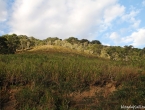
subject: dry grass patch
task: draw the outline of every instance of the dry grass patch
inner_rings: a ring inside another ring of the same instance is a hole
[[[73,56],[73,54],[85,56],[90,57],[98,57],[95,55],[83,52],[78,51],[73,49],[69,49],[61,46],[45,45],[41,46],[38,46],[30,50],[27,51],[30,52],[34,52],[38,53],[39,52],[44,53],[42,52],[47,53],[59,53],[72,54]]]

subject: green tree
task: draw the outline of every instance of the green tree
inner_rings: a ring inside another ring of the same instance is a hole
[[[69,39],[65,39],[66,41],[72,44],[77,44],[79,42],[78,38],[72,37],[67,38]]]
[[[44,45],[45,44],[48,45],[46,44],[53,45],[54,45],[56,40],[62,40],[57,37],[48,37],[48,38],[42,41]],[[40,44],[40,43],[39,42],[39,44]],[[42,44],[42,43],[41,42],[41,44]]]
[[[144,57],[145,55],[145,47],[142,49],[141,50],[139,53],[139,56],[142,57]]]
[[[116,55],[117,54],[116,49],[115,47],[109,47],[106,52],[107,52],[108,55],[109,53],[110,59],[114,60]]]
[[[91,45],[91,50],[93,50],[94,54],[98,55],[99,57],[101,55],[101,51],[103,47],[102,45],[98,44],[91,44],[92,46]]]
[[[132,45],[128,46],[126,46],[128,45],[124,46],[124,53],[125,61],[128,61],[129,59],[129,55],[130,57],[133,51],[133,46]]]
[[[94,44],[101,44],[101,42],[97,40],[93,40],[89,43]]]
[[[124,46],[124,50],[126,55],[130,55],[128,54],[132,51],[133,47],[132,45],[128,46],[126,46],[128,45]]]
[[[33,37],[29,37],[30,43],[30,48],[33,48],[35,45],[36,41],[37,41],[39,40]]]
[[[7,42],[8,49],[8,53],[14,54],[15,53],[17,48],[19,47],[20,43],[18,36],[15,34],[11,34],[13,35],[4,35],[3,37],[7,39],[6,44]]]
[[[81,38],[80,43],[86,43],[84,42],[90,43],[90,41],[86,39],[82,39]]]
[[[25,49],[27,48],[27,41],[28,37],[25,35],[19,35],[18,38],[19,36],[20,46],[19,45],[20,49],[24,50]]]
[[[0,54],[6,54],[8,51],[8,47],[6,41],[7,43],[7,39],[3,37],[0,37]]]

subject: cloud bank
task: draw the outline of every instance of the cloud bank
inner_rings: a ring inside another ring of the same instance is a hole
[[[34,36],[40,39],[44,39],[48,37],[58,37],[63,39],[72,36],[80,38],[86,38],[91,40],[96,38],[97,37],[97,33],[101,30],[106,30],[110,25],[112,21],[123,14],[125,10],[125,7],[117,3],[117,0],[108,0],[110,1],[102,0],[60,0],[62,1],[50,0],[15,0],[13,7],[13,12],[11,18],[9,22],[11,29],[11,33],[24,34],[28,35],[29,36]]]

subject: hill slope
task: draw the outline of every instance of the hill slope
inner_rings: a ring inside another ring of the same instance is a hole
[[[42,47],[38,47],[28,51],[19,54],[9,55],[0,55],[0,77],[1,95],[0,99],[2,107],[2,109],[7,110],[11,109],[12,110],[20,109],[24,110],[27,109],[42,110],[46,109],[59,110],[85,110],[108,109],[121,109],[121,105],[144,105],[145,103],[143,97],[145,97],[145,79],[145,63],[138,62],[114,61],[98,58],[89,54],[84,54],[68,49],[56,46],[44,46]]]

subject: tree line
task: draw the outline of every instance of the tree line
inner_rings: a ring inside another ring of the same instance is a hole
[[[86,39],[83,39],[79,40],[79,39],[74,37],[70,37],[66,39],[63,40],[58,38],[59,37],[49,37],[43,40],[40,40],[33,37],[29,37],[25,35],[19,35],[13,34],[9,35],[7,34],[5,35],[0,36],[0,54],[14,54],[15,52],[19,50],[21,51],[28,50],[41,45],[52,45],[61,46],[79,51],[87,53],[97,55],[95,56],[107,58],[114,60],[123,60],[127,61],[132,60],[137,60],[141,58],[145,58],[145,48],[141,49],[137,48],[135,48],[131,45],[122,47],[118,46],[103,46],[99,40],[94,40],[90,41]]]
[[[25,50],[30,49],[37,46],[44,45],[58,45],[60,42],[62,45],[62,42],[64,43],[69,43],[73,45],[73,44],[78,43],[85,43],[85,42],[93,44],[101,44],[101,42],[97,40],[94,40],[90,42],[90,41],[86,39],[78,40],[78,39],[73,37],[69,37],[69,38],[64,40],[65,42],[62,41],[62,39],[60,39],[57,37],[48,37],[47,39],[41,40],[37,39],[33,37],[29,37],[25,35],[19,35],[13,34],[9,35],[8,34],[0,36],[0,54],[13,54],[18,50]]]

